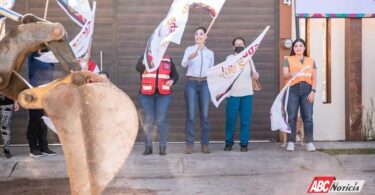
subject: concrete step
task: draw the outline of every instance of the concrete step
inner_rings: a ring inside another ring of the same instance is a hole
[[[135,144],[133,151],[124,165],[117,175],[120,178],[163,178],[187,176],[187,177],[212,176],[219,175],[223,176],[240,175],[252,175],[272,173],[288,173],[302,171],[371,171],[375,171],[375,155],[339,155],[333,156],[319,152],[307,152],[304,146],[296,146],[296,151],[292,152],[288,152],[277,143],[251,143],[248,152],[239,152],[239,145],[235,145],[231,152],[223,151],[224,144],[210,144],[211,153],[207,154],[200,153],[200,144],[195,144],[194,153],[189,155],[184,154],[185,144],[174,144],[169,144],[167,148],[167,156],[162,156],[158,155],[158,145],[154,144],[154,154],[146,156],[141,155],[144,148],[143,144]],[[57,152],[57,156],[46,156],[38,158],[28,157],[28,147],[15,147],[11,148],[14,157],[10,159],[5,159],[0,161],[0,180],[4,180],[24,178],[67,178],[66,167],[60,146],[51,146],[52,149]],[[317,147],[332,148],[346,148],[348,143],[343,142],[335,144],[317,143]],[[364,144],[357,143],[352,145],[358,147],[375,147],[375,143],[364,142]]]

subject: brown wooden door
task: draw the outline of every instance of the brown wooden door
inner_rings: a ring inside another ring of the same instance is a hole
[[[92,52],[93,59],[99,64],[99,53],[102,49],[104,56],[103,69],[110,73],[111,80],[131,97],[136,105],[139,106],[138,95],[140,78],[135,69],[135,64],[139,56],[143,54],[147,39],[156,27],[166,15],[173,0],[100,0],[97,4],[97,10]],[[251,139],[271,139],[273,135],[270,130],[269,111],[276,93],[278,80],[277,55],[277,45],[276,0],[229,0],[225,4],[209,35],[207,45],[215,54],[215,65],[223,61],[232,51],[232,39],[237,36],[242,36],[247,40],[247,44],[251,43],[267,25],[272,26],[254,57],[256,67],[261,76],[263,90],[254,95],[253,104],[253,113]],[[208,27],[211,19],[206,12],[192,7],[181,45],[171,43],[167,51],[174,61],[181,77],[173,90],[173,99],[169,111],[169,141],[184,141],[185,113],[184,89],[186,69],[180,66],[184,50],[188,46],[194,44],[193,34],[196,27],[201,26]],[[211,140],[224,141],[225,121],[225,100],[218,109],[210,104],[209,118],[212,127]],[[51,1],[47,19],[51,21],[61,22],[67,27],[70,37],[73,38],[79,29],[65,14],[58,6],[55,1]],[[12,143],[26,143],[25,133],[27,125],[27,114],[24,110],[15,114],[12,127]],[[15,10],[21,13],[31,12],[43,18],[44,6],[44,1],[37,1],[25,0],[23,1],[16,1]],[[138,135],[138,141],[142,141],[142,129]],[[53,143],[57,141],[56,135],[51,137]],[[24,67],[22,74],[26,75],[28,69]],[[200,130],[198,129],[196,140],[199,140]],[[12,26],[13,22],[8,22],[8,27]],[[197,118],[197,128],[199,123]],[[57,75],[62,73],[58,71]]]

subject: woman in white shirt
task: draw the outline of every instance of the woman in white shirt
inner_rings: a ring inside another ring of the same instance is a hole
[[[195,134],[195,115],[196,103],[198,99],[201,132],[201,152],[205,153],[209,153],[208,145],[209,143],[209,133],[210,127],[208,119],[208,112],[210,97],[210,95],[207,83],[207,72],[214,64],[214,53],[205,46],[205,42],[207,38],[205,27],[198,27],[195,31],[195,45],[188,47],[185,51],[182,63],[183,67],[187,68],[185,91],[185,97],[187,114],[185,130],[186,140],[186,148],[185,153],[190,155],[193,151],[193,147]]]
[[[234,142],[234,136],[235,132],[238,113],[240,118],[240,136],[239,134],[240,141],[241,151],[245,153],[248,149],[248,143],[250,135],[250,125],[252,114],[252,95],[253,97],[252,77],[259,78],[259,75],[256,70],[253,62],[251,58],[248,62],[241,67],[242,71],[238,79],[234,83],[229,95],[227,99],[226,112],[226,130],[225,134],[226,138],[225,140],[226,144],[224,150],[226,151],[230,151]],[[245,41],[242,37],[238,37],[233,39],[232,43],[234,51],[235,52],[227,57],[227,60],[235,56],[239,53],[243,51],[245,46]]]

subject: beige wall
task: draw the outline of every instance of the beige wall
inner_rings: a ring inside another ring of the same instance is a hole
[[[345,85],[344,81],[345,77],[345,19],[333,19],[331,24],[332,26],[332,49],[331,47],[332,57],[331,74],[332,89],[331,93],[332,97],[332,103],[327,104],[323,104],[322,92],[323,88],[323,71],[322,67],[323,57],[323,44],[324,38],[323,34],[324,30],[323,19],[310,19],[310,47],[309,45],[310,55],[315,61],[317,66],[317,84],[316,88],[317,92],[315,97],[314,110],[314,140],[318,141],[329,140],[345,140]],[[300,30],[301,36],[303,39],[305,34],[304,29],[305,23],[300,20]],[[293,21],[292,26],[292,32],[293,41],[295,38],[295,24]]]
[[[375,57],[374,53],[375,47],[374,49],[375,43],[375,18],[367,18],[362,20],[362,64],[362,78],[363,76],[362,83],[362,103],[365,108],[369,108],[370,104],[370,100],[372,97],[375,102]]]
[[[345,82],[344,84],[345,76],[345,19],[332,19],[332,49],[332,103],[328,104],[322,104],[322,87],[323,75],[322,71],[323,53],[321,48],[323,47],[323,30],[322,19],[311,19],[310,28],[310,43],[311,57],[315,58],[318,68],[318,81],[316,99],[314,107],[314,136],[315,140],[345,140]],[[369,107],[371,97],[375,102],[375,81],[374,77],[375,73],[375,57],[374,53],[375,37],[375,18],[366,18],[362,20],[362,66],[362,103],[366,109]]]
[[[332,46],[331,50],[332,54],[331,76],[332,88],[332,102],[327,104],[323,104],[322,92],[323,88],[323,69],[322,65],[324,58],[322,49],[324,40],[323,34],[324,30],[323,19],[311,19],[310,28],[311,31],[310,36],[310,51],[311,57],[315,60],[317,67],[317,92],[315,97],[314,112],[314,140],[345,140],[345,82],[344,84],[345,76],[345,20],[343,19],[332,19],[332,33],[331,37],[332,41]]]

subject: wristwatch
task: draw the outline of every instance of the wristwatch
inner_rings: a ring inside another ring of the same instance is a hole
[[[311,89],[312,92],[316,93],[316,90],[315,89]]]

